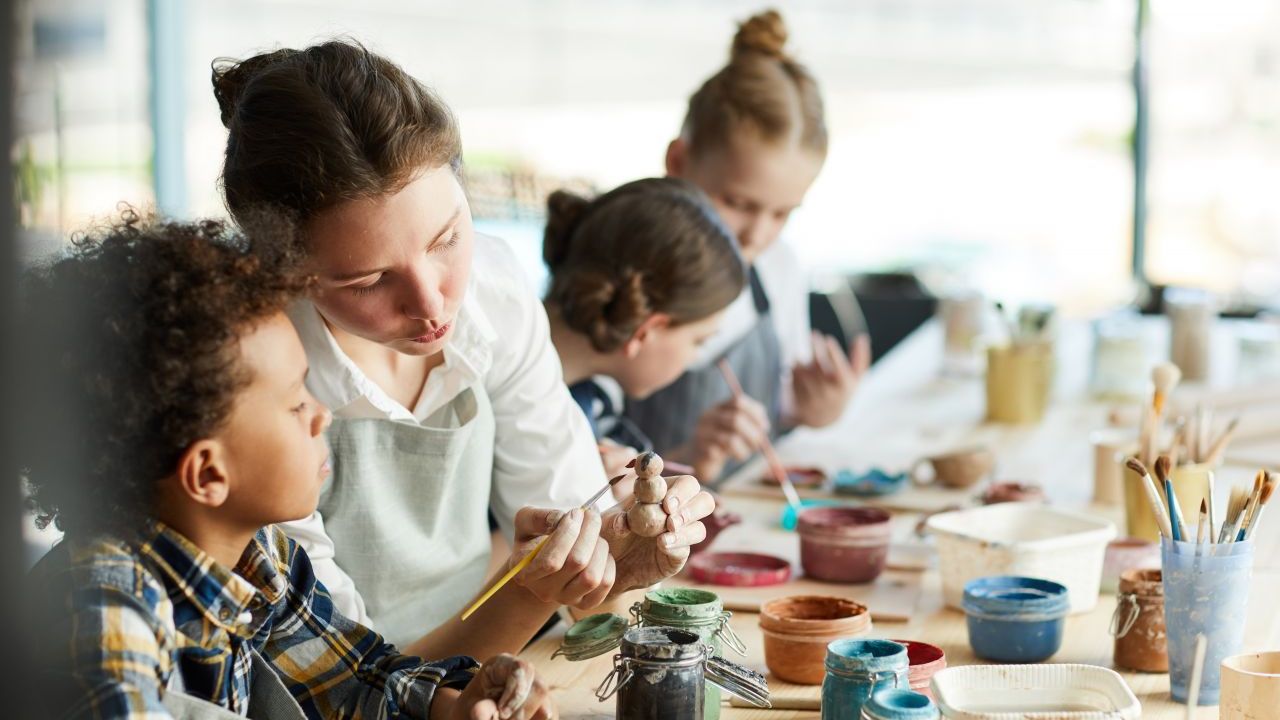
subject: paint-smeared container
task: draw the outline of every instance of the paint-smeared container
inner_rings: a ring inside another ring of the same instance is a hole
[[[940,716],[937,708],[930,697],[918,692],[896,689],[885,689],[875,692],[862,709],[862,720],[937,720]]]
[[[893,640],[907,648],[909,668],[909,682],[911,690],[931,698],[930,682],[933,675],[946,668],[946,659],[943,649],[935,645],[917,641]]]
[[[906,689],[908,682],[908,661],[906,648],[898,643],[885,640],[863,639],[841,639],[829,644],[825,663],[827,673],[822,685],[821,720],[860,720],[862,708],[875,691],[888,688]]]
[[[800,514],[797,526],[801,542],[801,564],[806,576],[819,580],[844,583],[860,583],[872,581],[882,573],[887,561],[890,539],[889,512],[878,508],[825,507],[805,510]]]
[[[702,641],[711,647],[713,656],[723,657],[723,647],[727,646],[738,654],[745,656],[746,648],[727,623],[732,614],[724,610],[722,601],[714,592],[691,588],[663,588],[646,593],[643,600],[633,606],[632,613],[641,626],[662,626],[687,630],[698,634]],[[719,691],[714,687],[707,687],[705,720],[715,720],[719,717],[721,700]]]
[[[1121,676],[1113,670],[1096,666],[1076,664],[1046,664],[1042,665],[974,665],[949,668],[933,676],[932,687],[935,702],[947,720],[1008,720],[1028,718],[1040,718],[1058,720],[1135,720],[1141,716],[1141,705]]]
[[[1162,571],[1158,569],[1131,569],[1121,576],[1116,607],[1111,625],[1111,632],[1115,638],[1113,658],[1116,668],[1135,671],[1163,673],[1168,671],[1167,639],[1165,629]]]
[[[1105,552],[1102,573],[1101,592],[1117,593],[1121,574],[1130,569],[1160,568],[1160,549],[1158,543],[1138,538],[1127,537],[1114,540],[1108,544]]]
[[[973,580],[965,585],[963,607],[966,614],[970,645],[977,657],[998,662],[1019,663],[1039,662],[1053,656],[1061,646],[1065,621],[1070,606],[1067,588],[1062,584],[1037,578],[998,576]]]
[[[964,584],[976,578],[1003,575],[1044,578],[1064,584],[1070,591],[1072,614],[1091,611],[1097,604],[1103,558],[1107,543],[1116,536],[1113,523],[1080,513],[1066,511],[1035,503],[1000,503],[981,507],[932,515],[926,523],[928,531],[935,536],[944,599],[948,606],[962,608]]]
[[[781,680],[804,685],[817,685],[822,683],[825,676],[825,662],[828,646],[833,640],[865,636],[870,632],[872,624],[870,614],[865,606],[845,598],[826,596],[790,596],[769,601],[761,607],[759,624],[763,635],[765,662],[770,671]]]
[[[695,632],[660,626],[628,629],[621,639],[613,670],[595,692],[602,702],[617,693],[616,717],[622,720],[664,720],[675,717],[705,720],[705,693],[708,688],[718,686],[758,707],[769,707],[767,682],[758,673],[712,656],[710,649]]]

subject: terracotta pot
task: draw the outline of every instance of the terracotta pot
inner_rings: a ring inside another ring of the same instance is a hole
[[[1168,671],[1167,637],[1166,639],[1162,571],[1158,569],[1130,569],[1121,574],[1115,614],[1110,629],[1115,636],[1114,663],[1117,668],[1142,672],[1164,673]]]
[[[800,514],[797,527],[801,543],[801,565],[806,575],[817,580],[845,583],[860,583],[873,581],[885,569],[890,539],[889,513],[881,508],[820,507],[806,510]]]
[[[871,619],[867,607],[848,599],[828,596],[791,596],[773,600],[762,605],[759,623],[764,639],[765,662],[770,671],[779,678],[788,682],[807,685],[820,685],[825,675],[825,660],[829,643],[837,639],[865,636],[871,631]]]
[[[930,682],[933,675],[946,668],[945,653],[941,647],[919,641],[893,640],[907,648],[909,667],[908,677],[911,690],[924,695],[932,699],[930,688]]]

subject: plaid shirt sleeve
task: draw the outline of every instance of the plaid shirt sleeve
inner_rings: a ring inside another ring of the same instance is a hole
[[[274,527],[268,535],[271,556],[290,583],[288,591],[275,610],[271,633],[261,651],[265,659],[272,664],[310,717],[348,718],[352,720],[427,719],[436,688],[463,688],[474,676],[479,664],[471,658],[461,656],[426,662],[414,657],[402,655],[375,632],[340,615],[322,584],[317,582],[306,552]]]
[[[70,612],[48,628],[49,634],[44,639],[50,652],[70,653],[70,666],[66,664],[65,654],[59,666],[64,669],[48,675],[44,702],[49,710],[61,718],[104,720],[148,720],[171,717],[162,704],[162,689],[170,669],[170,658],[161,643],[164,631],[157,619],[157,607],[169,601],[155,587],[143,584],[141,594],[131,593],[111,584],[88,583],[70,589],[66,596]],[[121,567],[119,571],[127,573],[132,569]]]

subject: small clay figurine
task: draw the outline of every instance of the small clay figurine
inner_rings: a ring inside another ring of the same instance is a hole
[[[660,504],[667,494],[667,484],[662,476],[663,462],[660,456],[652,452],[646,452],[637,457],[630,465],[636,470],[637,478],[634,488],[636,503],[628,512],[628,521],[632,531],[643,537],[656,537],[664,532],[667,515]]]

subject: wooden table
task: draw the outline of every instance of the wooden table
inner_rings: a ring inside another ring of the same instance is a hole
[[[930,322],[875,366],[848,412],[836,425],[819,431],[799,430],[778,445],[784,461],[828,468],[880,466],[898,470],[922,455],[980,441],[997,451],[999,478],[1039,482],[1056,506],[1086,509],[1114,520],[1123,531],[1122,509],[1090,505],[1093,454],[1088,441],[1090,431],[1104,427],[1110,406],[1085,397],[1090,339],[1085,323],[1064,323],[1059,340],[1059,367],[1054,404],[1041,424],[1024,428],[983,424],[983,384],[981,378],[943,378],[938,371],[942,350],[941,328]],[[795,539],[776,527],[783,503],[778,492],[760,488],[763,465],[757,461],[745,467],[723,487],[724,504],[745,516],[743,525],[727,530],[716,543],[716,550],[769,548],[778,554],[793,555]],[[933,568],[921,570],[922,591],[910,623],[876,623],[871,636],[925,640],[944,648],[950,666],[977,663],[968,646],[964,616],[942,603],[939,573]],[[551,658],[561,633],[552,633],[524,651],[555,690],[563,718],[614,717],[614,702],[598,703],[592,693],[611,668],[611,655],[578,664]],[[1280,520],[1269,518],[1255,538],[1258,544],[1245,645],[1245,650],[1280,649],[1280,618],[1273,599],[1280,596]],[[1115,600],[1104,593],[1095,611],[1068,618],[1064,645],[1050,662],[1111,665],[1112,639],[1107,630]],[[1143,718],[1184,718],[1186,708],[1169,700],[1167,674],[1122,674],[1143,705]],[[900,513],[895,516],[893,563],[909,565],[928,555],[928,546],[911,535],[918,513]],[[764,670],[761,638],[755,614],[737,613],[730,623],[749,649],[745,664]],[[726,720],[818,718],[819,712],[808,710],[755,710],[724,707]],[[1250,482],[1257,467],[1227,465],[1218,474],[1223,506],[1229,484]],[[1199,720],[1218,717],[1217,707],[1205,707],[1193,714]],[[858,595],[858,588],[833,586],[834,594]],[[790,686],[788,692],[817,698],[818,689],[799,690]],[[1181,392],[1192,398],[1199,390],[1190,386]],[[790,594],[784,584],[776,588],[778,596]],[[966,500],[972,493],[956,493],[956,500]]]

